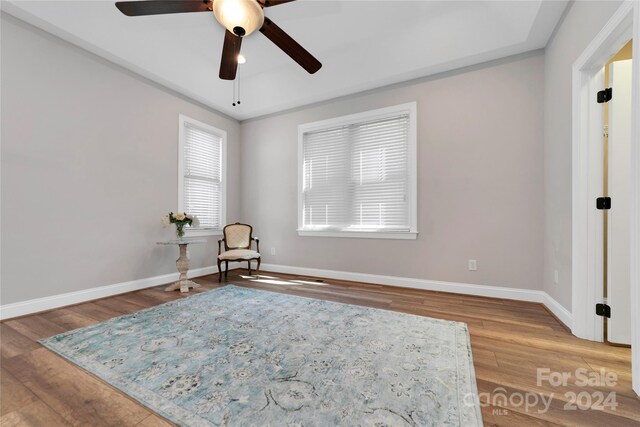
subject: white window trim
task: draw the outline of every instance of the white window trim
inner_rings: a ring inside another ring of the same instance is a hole
[[[417,113],[417,102],[412,102],[403,104],[349,115],[310,123],[298,125],[298,226],[297,231],[299,236],[355,238],[400,239],[416,239],[418,234],[417,225]],[[303,228],[303,137],[304,133],[351,124],[356,122],[367,121],[402,113],[409,113],[408,153],[409,183],[408,187],[409,205],[409,221],[410,227],[409,231],[391,231],[387,230],[377,231],[370,231],[311,230]]]
[[[207,132],[217,135],[222,138],[221,157],[222,164],[221,173],[222,184],[221,189],[221,201],[222,205],[221,214],[221,223],[223,227],[226,223],[227,191],[227,132],[210,125],[191,118],[179,113],[178,138],[178,212],[184,212],[184,165],[185,123],[195,126]],[[209,236],[218,236],[222,235],[222,228],[197,228],[185,227],[185,235],[194,237]]]

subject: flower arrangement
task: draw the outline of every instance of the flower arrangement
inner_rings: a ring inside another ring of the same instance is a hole
[[[163,217],[162,222],[163,226],[167,227],[171,224],[176,224],[176,232],[177,236],[181,239],[185,234],[184,227],[187,225],[192,227],[196,227],[200,224],[196,216],[183,213],[175,213],[171,212]]]

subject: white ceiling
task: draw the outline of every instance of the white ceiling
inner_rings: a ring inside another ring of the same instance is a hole
[[[314,75],[308,74],[260,33],[256,32],[243,40],[242,51],[248,62],[240,66],[241,106],[232,107],[232,83],[217,78],[224,32],[211,13],[194,13],[140,17],[126,17],[117,10],[113,1],[93,1],[2,1],[2,9],[9,13],[239,120],[255,117],[395,83],[544,47],[567,5],[567,1],[348,1],[302,0],[265,9],[265,14],[286,31],[323,63],[323,68]]]

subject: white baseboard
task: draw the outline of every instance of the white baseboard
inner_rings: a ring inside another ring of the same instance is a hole
[[[176,281],[179,277],[179,272],[167,274],[146,278],[78,291],[3,305],[0,306],[0,320],[26,315],[61,307],[80,303],[111,296],[161,285]],[[189,277],[197,277],[217,273],[217,266],[210,266],[208,267],[193,269],[189,271]]]
[[[542,303],[549,311],[555,315],[557,319],[561,321],[566,326],[572,331],[572,313],[559,303],[548,294],[544,291],[544,296]]]
[[[461,283],[359,273],[272,264],[262,264],[262,270],[273,272],[377,284],[426,290],[531,302],[542,303],[561,321],[570,328],[572,323],[571,313],[556,301],[544,291]],[[0,306],[0,320],[21,316],[138,290],[170,283],[178,279],[178,272],[73,292],[4,305]],[[189,277],[197,277],[217,273],[217,266],[189,270]]]
[[[369,283],[426,290],[514,300],[541,303],[547,307],[556,317],[568,327],[571,328],[572,320],[571,313],[544,291],[482,285],[410,278],[369,274],[300,267],[288,266],[273,264],[262,264],[261,269],[267,271],[308,276]]]
[[[263,263],[260,269],[268,271],[310,276],[369,283],[434,291],[438,291],[488,297],[508,299],[541,303],[543,299],[543,291],[461,283],[430,280],[350,272],[300,267],[287,266]]]

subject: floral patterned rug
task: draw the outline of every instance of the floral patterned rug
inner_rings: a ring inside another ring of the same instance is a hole
[[[42,340],[42,344],[117,388],[173,422],[187,426],[308,426],[356,425],[387,426],[482,426],[468,332],[465,324],[376,309],[243,288],[230,285]]]

